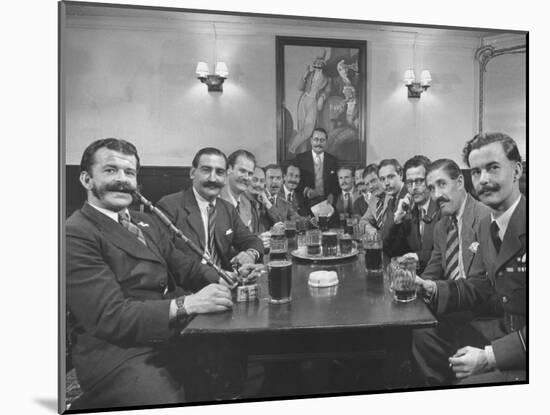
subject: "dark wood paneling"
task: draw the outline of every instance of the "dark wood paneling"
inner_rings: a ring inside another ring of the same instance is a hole
[[[190,171],[190,167],[170,167],[144,166],[139,169],[138,181],[142,194],[148,199],[155,204],[162,196],[182,190],[191,186]],[[79,180],[80,170],[80,166],[76,165],[66,165],[66,213],[68,218],[76,209],[80,208],[86,199],[86,193]]]

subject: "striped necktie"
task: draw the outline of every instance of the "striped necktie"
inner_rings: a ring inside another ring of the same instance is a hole
[[[216,265],[220,265],[218,255],[215,244],[215,235],[214,235],[216,216],[216,209],[214,203],[209,203],[207,208],[208,218],[208,249],[212,262]]]
[[[146,240],[142,231],[139,227],[131,222],[129,214],[126,210],[123,212],[119,212],[118,216],[118,220],[121,225],[130,232],[137,237],[140,242],[147,246]]]
[[[445,275],[446,279],[451,280],[455,280],[463,277],[460,272],[459,265],[459,242],[457,221],[456,216],[451,216],[451,223],[448,230],[447,239],[445,258],[446,266],[445,271]]]
[[[381,198],[379,198],[376,203],[376,218],[375,216],[376,223],[379,229],[383,226],[384,220],[383,210],[384,200]]]

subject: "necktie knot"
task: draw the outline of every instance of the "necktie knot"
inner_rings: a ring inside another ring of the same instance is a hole
[[[139,227],[131,222],[129,213],[126,210],[122,212],[119,212],[118,216],[118,220],[121,225],[130,232],[137,237],[140,242],[147,246],[147,242],[146,241],[143,233]]]

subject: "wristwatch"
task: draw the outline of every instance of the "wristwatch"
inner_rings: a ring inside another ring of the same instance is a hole
[[[180,322],[184,321],[188,316],[189,318],[189,312],[188,314],[187,310],[184,305],[186,296],[180,296],[175,299],[176,304],[177,308],[176,313],[176,319],[179,323]]]

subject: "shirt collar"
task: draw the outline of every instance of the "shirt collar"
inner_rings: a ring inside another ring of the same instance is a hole
[[[323,152],[319,154],[321,162],[324,162],[324,152]],[[313,158],[314,162],[318,154],[316,153],[312,150],[311,149]]]
[[[468,197],[466,195],[456,216],[457,220],[457,221],[461,221],[462,219],[463,214],[465,209],[465,205]]]
[[[228,184],[227,186],[227,192],[230,204],[231,203],[235,208],[240,202],[240,196],[237,198],[236,199],[231,190]]]
[[[210,202],[201,196],[197,191],[193,185],[193,192],[198,204],[200,209],[206,209],[211,202]],[[212,203],[215,207],[216,203],[216,199],[215,198],[212,202]]]
[[[118,217],[119,213],[117,212],[112,211],[108,209],[102,208],[95,205],[90,202],[87,203],[101,213],[107,216],[113,220],[118,223],[119,222],[119,218]],[[123,211],[127,212],[129,216],[130,216],[127,208],[126,207]]]
[[[285,195],[285,199],[289,198],[288,197],[288,194],[292,194],[293,192],[294,191],[290,191],[286,186],[286,184],[283,184],[284,193]]]
[[[499,235],[502,239],[505,234],[510,221],[511,217],[521,198],[521,194],[516,201],[503,213],[497,218],[495,218],[494,214],[495,213],[491,212],[491,220],[496,222],[499,228]]]
[[[423,214],[425,215],[427,214],[430,202],[430,198],[428,198],[428,199],[424,204],[419,207],[419,209],[423,209]]]

